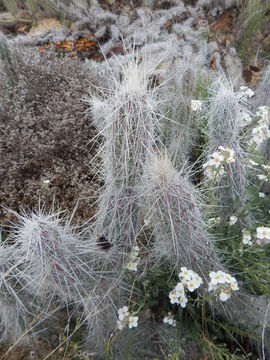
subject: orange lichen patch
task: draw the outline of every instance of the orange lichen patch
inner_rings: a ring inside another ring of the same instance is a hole
[[[51,47],[51,45],[49,44],[42,47],[39,47],[39,51],[42,53],[48,51]]]
[[[89,37],[83,37],[75,40],[71,40],[65,39],[46,45],[39,47],[39,51],[43,53],[51,49],[53,49],[59,52],[64,53],[68,53],[70,57],[80,56],[84,55],[93,58],[97,53],[100,56],[97,45],[96,41]],[[103,55],[102,57],[101,61],[103,59]]]
[[[63,39],[65,40],[59,41],[58,40],[55,44],[56,49],[60,50],[61,51],[68,52],[72,52],[73,50],[74,42],[69,40]]]
[[[89,52],[94,50],[96,46],[96,42],[88,38],[79,38],[81,39],[73,40],[69,40],[65,39],[61,41],[58,41],[54,44],[56,49],[57,50],[62,52],[71,53],[73,56],[76,55],[84,53],[89,53]]]
[[[77,40],[76,40],[74,44],[75,51],[78,53],[87,52],[88,52],[93,49],[94,46],[95,48],[96,42],[92,40],[91,40],[88,38],[81,38]]]

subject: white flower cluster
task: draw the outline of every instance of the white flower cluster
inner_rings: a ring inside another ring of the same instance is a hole
[[[258,245],[262,245],[269,244],[270,242],[270,228],[262,226],[263,227],[258,227],[256,230],[256,235],[257,239],[256,242]]]
[[[270,111],[269,107],[265,106],[260,106],[255,114],[256,116],[260,118],[258,122],[261,125],[269,125],[270,119]]]
[[[259,117],[258,124],[255,128],[252,129],[252,137],[250,142],[251,144],[255,144],[257,148],[262,144],[264,140],[270,138],[270,132],[269,128],[270,122],[270,110],[269,108],[265,106],[261,106],[256,113],[256,116]]]
[[[122,330],[127,324],[130,329],[138,326],[138,317],[129,314],[129,311],[127,306],[123,306],[125,307],[119,309],[118,312],[118,316],[119,320],[117,320],[117,326],[119,330]]]
[[[137,268],[140,258],[138,255],[139,255],[139,247],[137,246],[135,246],[132,251],[130,255],[130,260],[127,266],[127,269],[130,271],[137,271]]]
[[[167,316],[163,318],[163,323],[170,325],[174,327],[176,326],[176,319],[175,321],[174,316],[170,311]]]
[[[181,267],[181,272],[179,273],[179,277],[180,281],[175,287],[169,294],[169,296],[171,304],[175,304],[179,305],[180,304],[182,308],[185,308],[188,301],[187,297],[185,292],[186,290],[192,292],[200,287],[200,286],[203,282],[201,277],[198,274],[191,270],[189,270],[185,267]]]
[[[213,271],[209,273],[210,279],[211,279],[209,284],[208,285],[208,291],[211,292],[213,291],[216,296],[218,296],[220,300],[224,302],[230,298],[233,292],[239,290],[238,284],[235,278],[233,277],[229,274],[222,271],[219,271],[215,272]]]
[[[219,180],[225,172],[223,164],[224,165],[225,163],[229,164],[233,163],[235,160],[234,155],[235,151],[233,149],[227,148],[229,147],[225,148],[223,146],[219,146],[217,151],[216,151],[211,155],[209,160],[204,164],[203,163],[204,172],[207,177],[212,180],[212,179]]]
[[[191,110],[194,112],[201,112],[203,108],[202,107],[202,102],[199,100],[191,100]]]
[[[249,87],[245,86],[241,86],[239,91],[240,97],[244,98],[245,99],[253,97],[255,94]]]
[[[252,246],[251,235],[250,231],[245,229],[243,230],[242,231],[243,236],[242,238],[242,242],[245,246],[246,245]]]
[[[252,122],[252,118],[248,113],[244,112],[243,112],[241,116],[241,123],[243,127],[244,127],[248,125]]]

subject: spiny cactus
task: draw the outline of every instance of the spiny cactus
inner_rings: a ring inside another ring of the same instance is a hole
[[[196,74],[193,68],[187,65],[180,72],[175,64],[174,69],[176,73],[169,83],[169,89],[165,89],[167,90],[165,95],[167,99],[165,103],[165,116],[163,122],[161,138],[163,143],[166,145],[175,165],[179,168],[184,164],[190,160],[192,154],[192,150],[198,134],[198,118],[191,108],[191,103],[195,89],[196,83]]]
[[[231,213],[242,210],[246,200],[246,179],[244,163],[243,139],[241,138],[242,120],[244,114],[248,112],[245,102],[240,94],[234,91],[232,83],[223,75],[216,79],[210,88],[210,96],[207,108],[205,112],[205,117],[207,122],[208,132],[208,140],[209,142],[207,152],[209,157],[221,146],[228,148],[234,151],[235,162],[231,164],[227,164],[225,169],[226,175],[222,177],[218,187],[214,191],[218,207],[217,211],[219,212],[223,219]]]
[[[76,252],[77,238],[68,220],[60,220],[59,213],[53,213],[46,214],[40,209],[38,213],[23,213],[22,215],[16,214],[19,222],[9,237],[15,244],[13,249],[14,255],[19,261],[19,268],[22,279],[25,283],[25,291],[41,301],[49,304],[52,298],[58,298],[59,306],[73,302],[80,302],[83,296],[87,296],[82,281],[87,278],[90,283],[90,278],[94,279],[93,275],[90,268],[85,266]]]
[[[185,175],[177,172],[167,154],[162,154],[159,156],[155,156],[146,168],[146,204],[148,204],[149,211],[148,215],[154,225],[154,232],[155,238],[153,246],[152,253],[156,260],[162,259],[166,259],[179,271],[181,266],[186,266],[193,269],[206,277],[208,269],[215,266],[220,267],[220,262],[217,257],[213,246],[213,242],[207,231],[207,227],[201,215],[201,201],[198,190],[189,182]]]
[[[116,327],[117,321],[117,310],[121,307],[122,301],[126,301],[125,297],[121,296],[121,288],[116,280],[117,279],[111,279],[109,273],[107,277],[102,280],[99,285],[99,286],[92,290],[84,301],[84,316],[87,326],[87,332],[86,341],[87,347],[91,349],[92,352],[100,356],[106,354],[106,342],[110,340]]]
[[[148,150],[154,142],[154,131],[158,121],[156,113],[156,89],[151,87],[151,77],[155,68],[150,60],[144,60],[140,64],[134,53],[127,56],[121,66],[123,80],[112,79],[113,88],[103,93],[103,98],[98,99],[94,96],[88,100],[95,123],[104,140],[100,151],[103,161],[103,173],[105,184],[104,190],[99,201],[99,209],[96,215],[96,232],[107,237],[114,246],[121,246],[129,251],[134,244],[138,230],[139,217],[137,200],[144,164],[148,154]]]
[[[1,342],[6,341],[14,342],[22,335],[27,326],[28,322],[27,316],[30,316],[30,305],[24,291],[22,291],[24,284],[18,273],[17,268],[20,262],[19,259],[14,259],[11,247],[4,246],[0,243],[0,336]]]
[[[155,66],[144,57],[140,64],[138,54],[133,53],[122,59],[120,80],[114,77],[111,82],[113,87],[104,92],[101,97],[92,97],[86,101],[91,105],[90,110],[97,128],[103,139],[100,151],[103,161],[103,167],[101,171],[105,183],[98,201],[99,207],[94,219],[93,232],[98,241],[102,239],[108,243],[109,249],[104,248],[104,257],[112,260],[107,269],[109,274],[113,273],[119,288],[111,287],[110,281],[107,286],[104,279],[92,294],[85,308],[88,315],[88,320],[90,335],[90,341],[100,349],[106,337],[115,327],[117,318],[114,311],[122,306],[121,301],[128,298],[128,292],[126,286],[121,285],[125,269],[129,260],[130,252],[135,244],[140,228],[140,212],[139,203],[141,184],[145,163],[150,149],[154,143],[155,131],[158,121],[158,117],[156,113],[156,89],[151,86],[151,79]],[[105,294],[107,290],[106,298],[100,301]],[[100,302],[98,307],[96,301]]]

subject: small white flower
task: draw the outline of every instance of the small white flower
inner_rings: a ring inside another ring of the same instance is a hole
[[[193,274],[192,270],[189,270],[185,267],[181,267],[181,272],[179,273],[179,277],[180,279],[183,278],[187,280],[191,280],[192,276],[192,272]]]
[[[251,246],[252,244],[251,240],[251,236],[250,231],[246,230],[244,230],[242,231],[243,235],[242,242],[244,245],[248,245]]]
[[[258,163],[252,160],[249,160],[249,163],[253,166],[258,166]]]
[[[252,129],[252,135],[251,144],[254,143],[255,143],[258,148],[264,141],[265,140],[270,137],[270,132],[268,128],[268,126],[262,125],[260,126],[258,126]]]
[[[144,219],[144,225],[147,226],[150,224],[150,219]]]
[[[224,175],[225,172],[223,167],[221,167],[218,172],[219,177],[220,176]]]
[[[43,184],[44,184],[48,185],[50,182],[50,180],[46,179],[47,180],[42,180]]]
[[[163,318],[163,323],[168,324],[174,327],[176,326],[176,320],[174,320],[174,316],[170,311],[167,316]]]
[[[127,306],[123,306],[125,307],[119,309],[118,312],[120,322],[121,321],[123,321],[125,317],[129,315],[128,307]]]
[[[219,284],[220,282],[221,277],[220,274],[217,273],[212,271],[209,275],[210,275],[211,281],[212,284],[215,285]]]
[[[219,283],[221,284],[225,284],[226,282],[225,275],[227,274],[225,273],[224,272],[219,270],[218,272],[217,270],[217,274],[219,277]]]
[[[192,292],[196,289],[196,285],[194,281],[192,280],[191,280],[187,282],[187,287],[190,292]]]
[[[240,96],[244,97],[245,98],[250,98],[254,96],[255,94],[251,89],[246,86],[241,86],[240,89]]]
[[[260,180],[264,181],[268,181],[268,180],[267,176],[266,176],[262,174],[258,174],[257,176]]]
[[[215,166],[217,168],[220,166],[224,159],[224,156],[219,153],[220,152],[215,152],[210,156],[213,158],[208,161],[208,162],[210,166]]]
[[[224,275],[225,281],[225,282],[229,284],[233,282],[233,278],[230,274],[226,274]]]
[[[270,170],[270,165],[262,165],[263,168],[268,171]]]
[[[200,286],[203,282],[202,278],[198,275],[196,273],[194,277],[193,276],[193,280],[195,283],[195,287],[196,289],[200,287]]]
[[[179,300],[175,292],[176,291],[172,291],[169,293],[170,303],[173,304],[179,304]]]
[[[134,262],[130,261],[127,266],[127,268],[129,271],[133,271],[136,272],[137,270],[137,268],[138,262]]]
[[[125,324],[119,320],[117,320],[117,326],[119,330],[122,330],[125,326]]]
[[[216,224],[216,218],[212,217],[214,218],[209,218],[209,220],[207,222],[209,226],[212,226]]]
[[[238,219],[235,215],[232,215],[230,218],[230,226],[232,226],[237,223]]]
[[[219,296],[220,300],[223,302],[224,302],[230,298],[232,296],[230,294],[222,291]]]
[[[247,113],[243,113],[242,118],[242,125],[245,126],[249,125],[252,121],[252,120],[251,116]]]
[[[235,158],[231,156],[227,158],[226,161],[227,164],[231,164],[231,163],[235,162]]]
[[[185,308],[188,301],[186,297],[182,297],[179,299],[180,305],[182,308]]]
[[[214,291],[215,291],[217,287],[215,284],[214,286],[212,282],[211,281],[208,285],[208,290],[209,292]]]
[[[178,298],[185,295],[184,287],[182,283],[178,283],[175,288],[175,291],[176,295]]]
[[[138,317],[136,316],[129,316],[129,321],[128,325],[130,329],[138,326]]]
[[[202,110],[202,102],[198,100],[191,100],[191,110],[195,112],[201,112]]]
[[[235,291],[239,290],[238,284],[235,280],[235,282],[232,282],[230,285],[231,290]]]
[[[265,117],[269,115],[269,108],[266,106],[260,106],[257,111],[256,114],[256,116],[261,117]]]
[[[268,227],[266,227],[262,226],[264,227],[259,227],[255,230],[257,231],[257,235],[256,235],[258,239],[265,240],[270,240],[270,228]]]
[[[260,192],[258,193],[260,198],[264,198],[266,196],[265,193]]]

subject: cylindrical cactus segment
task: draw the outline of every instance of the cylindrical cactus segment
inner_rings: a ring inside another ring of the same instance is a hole
[[[38,10],[38,4],[37,0],[27,0],[27,4],[33,15],[34,17],[37,12]]]
[[[166,94],[168,98],[165,104],[165,113],[166,117],[164,118],[161,136],[162,141],[166,146],[172,158],[173,162],[177,167],[181,168],[181,166],[190,159],[192,152],[192,148],[194,145],[198,132],[198,122],[191,109],[191,102],[193,98],[196,82],[196,75],[194,69],[188,66],[187,66],[181,74],[177,73],[168,84],[169,88]]]
[[[139,224],[137,197],[133,188],[119,188],[113,185],[110,187],[108,186],[100,199],[99,209],[95,215],[96,221],[96,229],[97,237],[101,236],[105,236],[109,243],[118,248],[120,252],[128,249],[131,250],[136,238]]]
[[[15,0],[2,0],[3,3],[7,10],[15,17],[16,17],[19,11],[17,4]]]
[[[235,161],[226,165],[225,174],[221,179],[218,185],[214,184],[214,192],[217,202],[218,208],[217,210],[223,218],[235,212],[241,212],[245,203],[247,198],[246,189],[246,172],[244,162],[244,152],[243,148],[244,140],[241,135],[243,113],[248,113],[245,101],[240,93],[234,91],[232,83],[223,74],[210,86],[210,96],[205,113],[205,117],[207,122],[208,132],[208,147],[207,151],[208,157],[218,150],[220,146],[231,149],[234,153],[234,157]]]
[[[42,0],[41,3],[47,13],[54,15],[57,15],[58,13],[58,9],[57,5],[54,1],[50,0]]]
[[[92,281],[96,284],[96,280],[91,268],[87,267],[80,258],[76,246],[78,246],[78,240],[74,233],[72,228],[68,223],[61,220],[58,213],[53,213],[46,215],[42,211],[36,213],[17,215],[20,221],[11,235],[11,238],[14,242],[14,253],[20,261],[19,268],[22,275],[22,280],[25,281],[25,291],[46,302],[55,296],[59,297],[60,302],[79,301],[87,293],[84,281],[89,282],[88,287]]]
[[[22,291],[24,284],[21,279],[20,274],[17,268],[19,266],[19,262],[13,255],[13,248],[4,246],[0,244],[0,341],[16,341],[23,332],[26,327],[27,321],[27,314],[28,312],[26,300],[22,298],[23,291]]]
[[[155,68],[144,56],[141,63],[132,53],[132,56],[126,55],[124,64],[121,64],[121,80],[113,78],[112,83],[114,87],[106,92],[102,98],[92,97],[88,100],[91,106],[91,113],[94,117],[94,121],[100,133],[104,139],[101,150],[103,161],[103,170],[105,185],[104,191],[99,200],[99,210],[96,217],[96,232],[101,235],[105,235],[115,244],[122,244],[129,252],[137,239],[139,211],[137,201],[140,191],[144,165],[155,138],[155,127],[158,123],[158,116],[156,110],[156,89],[151,86],[151,77]],[[102,112],[97,110],[102,108]]]
[[[153,246],[152,253],[156,260],[166,257],[169,262],[179,270],[182,265],[195,270],[206,277],[208,270],[215,266],[220,267],[219,261],[214,250],[212,239],[207,232],[200,210],[201,204],[196,188],[183,176],[176,171],[167,155],[166,154],[154,158],[149,165],[147,172],[147,193],[146,202],[149,208],[149,216],[151,216],[154,227],[155,240]]]

